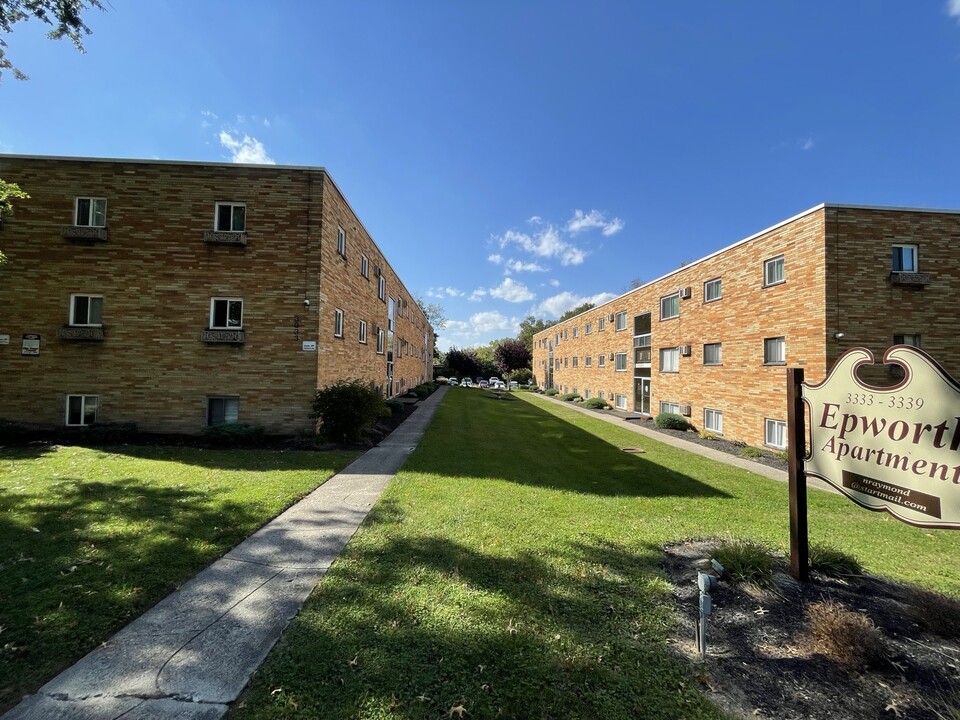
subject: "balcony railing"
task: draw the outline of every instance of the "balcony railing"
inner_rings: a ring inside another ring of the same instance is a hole
[[[929,273],[905,272],[893,271],[890,275],[891,284],[908,286],[921,287],[931,284],[931,276]]]
[[[82,240],[96,242],[104,242],[108,241],[108,232],[106,227],[82,226],[67,226],[61,228],[61,236],[67,239],[74,240]]]
[[[245,342],[244,330],[228,330],[216,329],[212,330],[208,329],[201,332],[201,339],[203,342],[212,343],[242,344]]]
[[[105,337],[104,327],[87,327],[65,326],[58,329],[58,337],[63,340],[70,341],[103,341]]]
[[[213,244],[238,245],[245,246],[247,243],[247,232],[226,232],[222,231],[206,230],[204,233],[204,241]]]

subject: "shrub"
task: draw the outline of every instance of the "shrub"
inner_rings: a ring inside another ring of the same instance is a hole
[[[317,391],[313,404],[313,417],[320,421],[320,433],[330,441],[344,443],[358,442],[376,423],[379,418],[389,416],[392,412],[379,393],[368,384],[358,380],[342,380]]]
[[[680,415],[672,413],[659,413],[656,417],[654,421],[658,428],[685,431],[692,427],[687,419]]]
[[[776,560],[771,550],[763,543],[750,540],[734,539],[722,542],[712,553],[711,558],[718,561],[733,581],[740,582],[751,582],[759,584],[766,584],[771,582]]]
[[[243,423],[229,423],[210,426],[205,429],[204,435],[211,444],[218,446],[237,446],[254,444],[262,440],[263,434],[263,428]]]
[[[596,397],[591,398],[587,399],[583,402],[584,407],[595,409],[606,409],[609,405],[606,400]]]
[[[132,422],[116,422],[114,423],[95,423],[89,426],[86,430],[86,436],[91,442],[110,443],[126,442],[136,439],[138,432],[138,427],[136,423]]]
[[[581,397],[578,393],[565,393],[567,394],[561,395],[559,399],[566,401],[572,401],[577,399]]]
[[[810,544],[809,549],[808,562],[811,569],[829,577],[841,577],[863,574],[863,568],[855,557],[836,548],[820,544]]]
[[[960,613],[960,600],[931,590],[916,588],[909,593],[909,607],[911,614],[923,628],[941,637],[949,639],[960,637],[960,624],[956,621]]]
[[[786,451],[778,451],[774,453],[773,452],[773,456],[778,459],[784,461],[789,461],[789,453]]]
[[[405,405],[402,401],[394,399],[386,400],[386,404],[390,411],[391,415],[395,416],[404,413]]]
[[[555,388],[548,388],[544,393],[548,396],[555,396],[558,394],[558,390]]]
[[[715,434],[706,430],[702,430],[698,433],[700,438],[706,440],[714,440],[719,437]]]
[[[747,446],[741,449],[739,453],[743,457],[755,459],[763,456],[763,452],[756,448]]]
[[[877,665],[885,656],[882,638],[879,631],[867,616],[849,610],[840,603],[830,600],[811,604],[807,608],[807,616],[810,628],[810,641],[813,650],[852,669],[861,669],[869,665]]]

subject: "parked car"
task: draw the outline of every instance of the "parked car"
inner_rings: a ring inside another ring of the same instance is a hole
[[[505,385],[503,381],[499,380],[497,382],[491,383],[491,388],[499,390],[501,390],[505,389]]]
[[[485,389],[490,387],[490,383],[486,380],[484,379],[480,379],[478,383],[478,386]]]
[[[511,381],[510,384],[510,388],[511,390],[518,389],[519,385],[518,381]]]
[[[457,378],[450,378],[447,380],[447,384],[451,386],[456,386],[459,384]]]
[[[463,387],[473,387],[473,383],[471,379],[469,378],[465,378],[461,381],[460,385]]]
[[[490,384],[492,386],[503,383],[499,377],[498,377],[492,377],[488,379]]]

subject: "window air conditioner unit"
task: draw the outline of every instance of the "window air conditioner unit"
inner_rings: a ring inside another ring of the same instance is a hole
[[[681,356],[686,357],[691,356],[692,352],[692,345],[680,345],[680,352]]]
[[[381,274],[381,269],[379,266],[375,266],[375,272],[374,270],[375,276],[379,277]]]
[[[688,299],[692,297],[692,287],[685,287],[680,289],[679,294],[681,299]]]
[[[680,405],[680,414],[686,417],[690,417],[692,410],[690,405]]]
[[[609,360],[611,361],[615,360],[615,355],[614,353],[610,353],[609,356]]]
[[[613,313],[609,314],[609,318],[608,321],[610,322],[614,322],[615,317]]]

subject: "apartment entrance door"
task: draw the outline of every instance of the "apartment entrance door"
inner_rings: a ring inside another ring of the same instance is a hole
[[[635,411],[648,415],[650,415],[651,378],[635,378]]]

